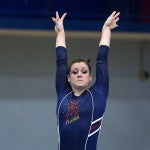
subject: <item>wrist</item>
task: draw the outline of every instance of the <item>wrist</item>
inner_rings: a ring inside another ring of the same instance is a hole
[[[102,30],[103,31],[110,31],[111,30],[109,26],[105,25],[103,25]]]
[[[57,35],[64,35],[65,33],[65,31],[63,30],[59,30],[61,31],[57,31]]]

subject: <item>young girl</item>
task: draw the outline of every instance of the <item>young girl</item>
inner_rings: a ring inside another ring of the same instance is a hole
[[[102,34],[98,49],[96,63],[96,80],[94,84],[89,88],[90,81],[92,80],[91,68],[90,64],[86,61],[82,59],[75,59],[68,67],[67,60],[67,53],[65,37],[65,33],[63,23],[64,18],[68,14],[64,13],[61,18],[56,11],[56,17],[52,17],[52,19],[55,24],[55,31],[57,35],[56,40],[56,48],[57,64],[56,83],[57,99],[58,97],[57,106],[57,113],[59,144],[59,150],[96,150],[97,141],[98,137],[101,127],[103,117],[105,110],[109,87],[108,62],[108,55],[110,43],[111,34],[111,30],[117,27],[117,22],[119,18],[120,13],[115,11],[107,18],[104,24],[102,30]]]

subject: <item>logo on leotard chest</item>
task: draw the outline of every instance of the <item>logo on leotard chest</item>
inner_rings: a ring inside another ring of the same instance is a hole
[[[74,122],[78,120],[79,118],[79,107],[77,103],[77,101],[73,100],[72,100],[69,105],[67,110],[66,117],[66,125],[70,125],[69,124]]]

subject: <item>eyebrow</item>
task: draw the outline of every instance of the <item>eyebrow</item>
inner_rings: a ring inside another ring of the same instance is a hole
[[[80,68],[82,69],[84,69],[88,70],[88,68],[84,67]],[[80,69],[79,68],[73,68],[72,70],[76,69]]]

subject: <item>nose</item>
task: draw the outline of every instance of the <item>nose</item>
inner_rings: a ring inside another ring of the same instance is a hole
[[[78,73],[78,77],[82,77],[82,72],[80,70]]]

